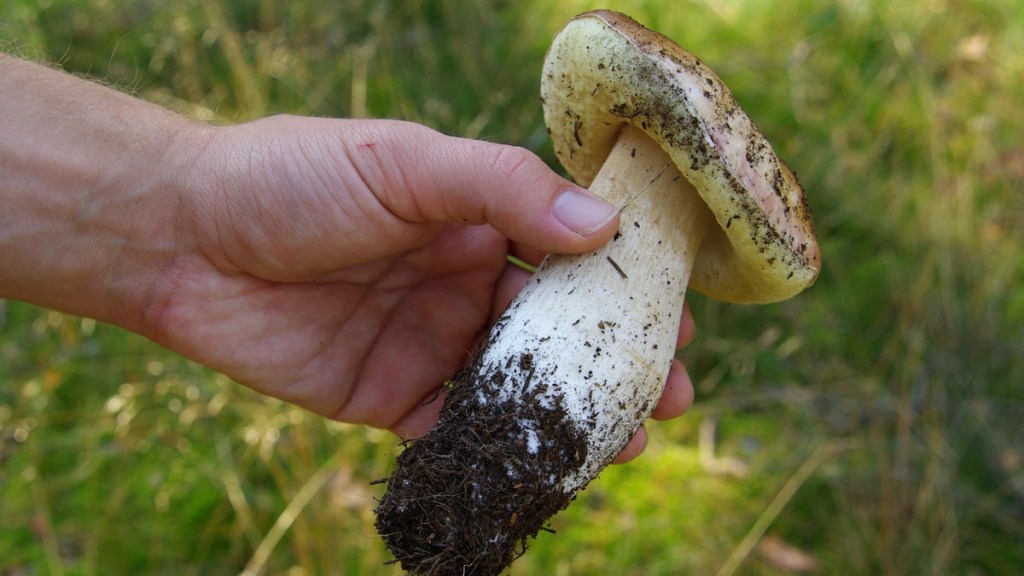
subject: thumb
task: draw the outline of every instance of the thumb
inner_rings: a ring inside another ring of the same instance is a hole
[[[536,155],[523,148],[443,135],[421,125],[394,121],[375,122],[369,133],[361,131],[349,152],[351,160],[361,167],[360,174],[382,202],[397,216],[410,221],[488,224],[512,240],[547,252],[576,253],[594,249],[608,241],[617,229],[618,210],[594,194],[558,176]]]

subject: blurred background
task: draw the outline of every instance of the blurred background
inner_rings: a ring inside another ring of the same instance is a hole
[[[543,126],[538,95],[539,71],[548,42],[564,21],[577,12],[601,6],[620,10],[677,40],[717,71],[807,188],[823,249],[823,272],[815,287],[787,303],[756,307],[723,305],[692,295],[699,338],[681,354],[697,386],[697,405],[684,419],[650,426],[651,442],[644,458],[610,469],[544,532],[510,571],[514,575],[683,574],[1014,575],[1024,573],[1024,338],[1024,10],[1018,0],[648,0],[624,1],[350,0],[326,4],[309,0],[4,0],[0,5],[0,49],[90,77],[212,123],[237,123],[275,113],[407,119],[453,134],[526,146],[557,167]],[[332,423],[249,392],[216,374],[110,326],[13,302],[0,304],[0,575],[217,574],[397,574],[373,529],[372,509],[399,448],[388,433]]]

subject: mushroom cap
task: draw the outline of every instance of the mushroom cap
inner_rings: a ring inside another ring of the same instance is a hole
[[[583,13],[569,21],[554,39],[544,63],[541,90],[545,119],[558,159],[577,183],[588,187],[609,154],[625,122],[636,125],[660,145],[705,201],[719,225],[709,227],[695,262],[690,286],[714,299],[736,303],[765,303],[787,299],[814,283],[820,268],[820,254],[809,208],[797,177],[778,157],[715,73],[667,37],[648,29],[623,14],[604,10]]]

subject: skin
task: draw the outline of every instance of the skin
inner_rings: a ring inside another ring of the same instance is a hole
[[[547,252],[579,253],[609,242],[618,225],[617,212],[587,191],[563,179],[525,149],[446,136],[416,124],[385,120],[361,121],[278,116],[230,127],[205,126],[114,90],[22,60],[0,55],[0,206],[0,296],[114,324],[144,336],[260,392],[289,401],[328,418],[386,428],[405,438],[422,435],[436,420],[441,401],[426,402],[469,356],[479,337],[525,283],[530,274],[505,262],[510,253],[536,265]],[[690,407],[694,390],[683,366],[674,361],[654,419],[676,418]],[[647,441],[642,429],[617,459],[622,462],[639,455]],[[695,324],[687,311],[679,328],[679,346],[692,340]]]

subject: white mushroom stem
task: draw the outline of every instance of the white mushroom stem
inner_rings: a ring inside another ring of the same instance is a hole
[[[659,146],[638,129],[627,124],[590,189],[621,209],[620,233],[601,249],[584,255],[550,255],[496,325],[471,377],[478,382],[504,381],[501,391],[481,391],[477,399],[481,403],[539,397],[544,408],[562,410],[588,440],[586,458],[577,470],[566,470],[557,481],[566,493],[576,492],[594,478],[625,446],[652,411],[662,394],[675,347],[685,292],[698,249],[712,216],[702,199]],[[525,417],[520,422],[528,452],[535,454],[548,445],[535,422]]]

